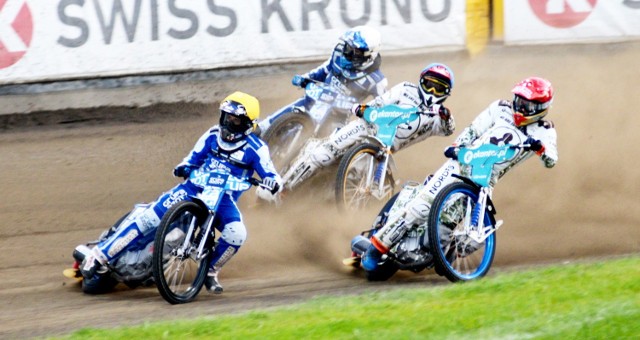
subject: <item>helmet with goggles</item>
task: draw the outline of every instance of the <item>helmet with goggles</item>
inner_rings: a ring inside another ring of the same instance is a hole
[[[548,80],[538,77],[529,77],[516,84],[512,91],[514,98],[512,103],[512,107],[514,111],[514,120],[516,127],[525,126],[540,120],[547,114],[553,99],[553,88],[551,84]]]
[[[439,104],[445,101],[448,96],[449,96],[454,84],[454,78],[453,71],[446,65],[439,63],[433,63],[425,67],[421,72],[419,82],[420,93],[424,103],[429,107],[435,104]]]
[[[379,32],[374,28],[367,26],[357,26],[346,32],[340,39],[338,46],[343,45],[342,50],[342,56],[338,58],[339,65],[342,69],[351,70],[357,70],[361,71],[366,69],[373,64],[379,53],[381,42],[381,37]]]
[[[233,148],[238,143],[245,139],[253,130],[260,114],[260,109],[258,100],[252,96],[242,92],[234,92],[223,100],[220,105],[220,130],[221,130],[219,143],[223,149],[228,148]]]

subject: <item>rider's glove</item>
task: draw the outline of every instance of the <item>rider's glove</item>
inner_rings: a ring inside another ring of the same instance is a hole
[[[185,179],[189,178],[190,174],[196,167],[191,166],[187,165],[178,165],[173,171],[173,175],[176,177],[181,177]]]
[[[351,111],[355,116],[359,117],[363,117],[364,113],[364,112],[368,106],[363,104],[356,104],[352,106]]]
[[[536,153],[541,155],[544,150],[544,146],[542,142],[531,137],[529,137],[525,140],[524,144],[528,144],[529,145],[526,149],[536,152]]]
[[[455,160],[459,159],[457,157],[458,155],[459,147],[455,146],[449,146],[449,147],[445,149],[444,153],[445,157],[450,158]]]
[[[276,179],[271,177],[267,177],[262,180],[262,182],[261,186],[270,191],[272,193],[270,194],[275,194],[279,191],[280,187],[279,183],[275,180]]]
[[[310,79],[305,78],[299,75],[295,75],[292,79],[291,81],[294,86],[299,86],[297,87],[305,88],[306,86],[310,81]]]
[[[446,121],[450,119],[451,115],[450,110],[444,106],[440,106],[438,114],[443,121]]]

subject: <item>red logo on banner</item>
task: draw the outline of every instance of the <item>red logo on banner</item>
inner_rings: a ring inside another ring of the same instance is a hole
[[[0,0],[0,69],[8,67],[14,64],[24,56],[31,42],[33,30],[33,22],[30,10],[25,0]]]
[[[538,18],[545,23],[550,26],[558,28],[566,28],[576,26],[586,19],[591,13],[595,7],[597,0],[529,0],[529,3],[533,11]]]

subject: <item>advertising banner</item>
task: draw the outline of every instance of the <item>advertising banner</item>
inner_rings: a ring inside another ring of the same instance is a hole
[[[309,58],[328,57],[338,39],[348,28],[360,25],[368,25],[378,28],[382,35],[383,51],[443,46],[463,49],[465,44],[465,2],[449,0],[162,0],[0,0],[0,84],[186,71],[284,62]]]
[[[640,39],[640,0],[509,0],[504,2],[504,39],[506,44],[521,44],[540,43],[545,44],[602,41],[615,41],[635,39]]]

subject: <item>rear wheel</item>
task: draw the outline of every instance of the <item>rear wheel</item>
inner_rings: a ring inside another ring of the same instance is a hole
[[[283,115],[275,120],[273,123],[262,136],[262,139],[268,144],[272,160],[278,173],[285,174],[291,162],[301,149],[308,139],[313,138],[315,125],[309,116],[297,110],[294,110]]]
[[[196,240],[201,233],[208,215],[207,211],[197,204],[189,201],[181,201],[170,208],[161,221],[155,236],[153,256],[153,276],[160,293],[166,301],[172,304],[186,303],[192,301],[202,289],[207,272],[210,254],[196,259]]]
[[[383,202],[389,199],[393,195],[395,183],[390,169],[379,169],[382,164],[383,160],[378,157],[381,150],[377,145],[366,143],[350,148],[342,158],[338,167],[335,192],[335,198],[338,209],[343,210],[357,210],[365,208],[374,202]],[[382,191],[378,192],[379,179],[383,171],[385,172],[384,180],[382,184]]]
[[[434,200],[429,216],[429,242],[434,254],[436,269],[439,274],[443,275],[453,282],[473,280],[484,276],[490,269],[496,251],[496,237],[495,232],[490,234],[483,242],[479,243],[472,239],[465,231],[465,217],[470,216],[475,208],[479,193],[477,188],[466,183],[458,182],[444,187]],[[481,225],[490,225],[492,220],[489,212],[485,209],[482,213]]]

